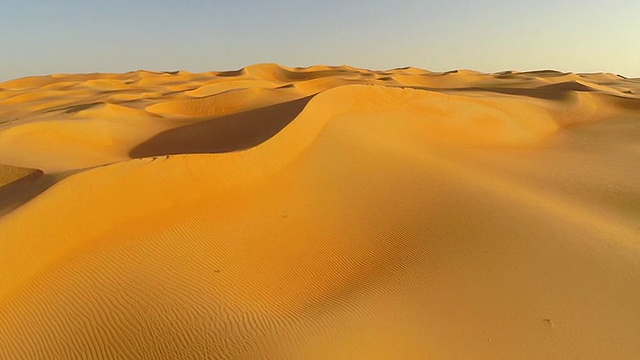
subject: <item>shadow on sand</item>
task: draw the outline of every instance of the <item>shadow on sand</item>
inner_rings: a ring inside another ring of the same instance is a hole
[[[36,171],[36,172],[0,187],[0,217],[16,209],[30,200],[34,198],[46,190],[62,178],[51,175],[46,175],[41,171]]]
[[[303,109],[312,97],[312,96],[296,100],[208,120],[165,131],[142,143],[131,150],[129,155],[133,158],[178,154],[219,153],[237,151],[253,147],[267,140],[276,134],[292,121]]]

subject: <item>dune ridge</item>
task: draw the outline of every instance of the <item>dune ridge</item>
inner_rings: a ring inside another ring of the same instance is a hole
[[[574,74],[548,70],[486,74],[466,69],[439,73],[411,67],[379,71],[342,66],[285,67],[275,64],[257,64],[234,71],[200,73],[139,71],[122,74],[62,74],[13,80],[0,84],[0,340],[0,358],[114,358],[133,359],[194,358],[277,359],[426,358],[602,358],[633,359],[639,356],[640,250],[640,81],[613,74]]]

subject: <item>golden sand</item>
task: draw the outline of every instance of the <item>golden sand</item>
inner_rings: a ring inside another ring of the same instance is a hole
[[[288,68],[263,63],[232,72],[91,74],[59,75],[18,79],[0,85],[0,359],[193,359],[216,358],[243,359],[494,359],[499,358],[636,359],[640,354],[640,81],[611,74],[577,74],[546,71],[486,74],[465,70],[438,74],[415,68],[374,71],[345,67]]]

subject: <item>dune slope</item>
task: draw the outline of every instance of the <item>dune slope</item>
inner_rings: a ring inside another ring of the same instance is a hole
[[[0,358],[245,359],[549,358],[630,359],[640,357],[640,315],[640,179],[640,82],[607,74],[567,74],[549,71],[485,74],[469,71],[433,73],[413,68],[376,71],[346,67],[287,68],[264,63],[233,72],[58,75],[14,80],[0,85],[0,164],[0,204]]]

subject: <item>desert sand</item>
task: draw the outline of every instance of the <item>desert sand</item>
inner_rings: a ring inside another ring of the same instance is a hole
[[[200,73],[139,71],[121,74],[64,74],[24,78],[0,83],[0,359],[575,359],[638,359],[640,348],[640,81],[613,74],[579,74],[550,71],[483,73],[467,70],[437,73],[411,67],[378,72],[350,67],[291,68],[261,63],[236,71]]]

